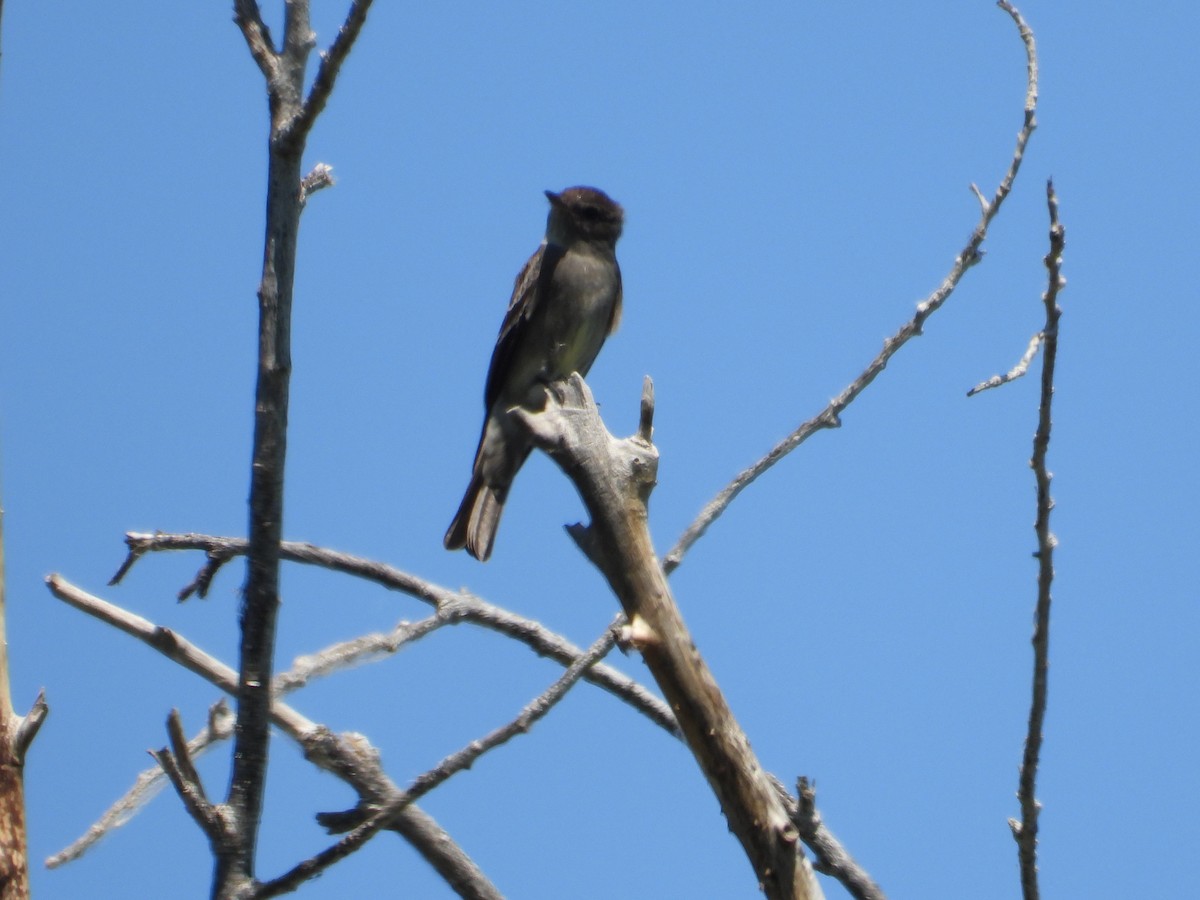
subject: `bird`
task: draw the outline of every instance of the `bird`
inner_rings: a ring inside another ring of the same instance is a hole
[[[544,191],[550,205],[544,239],[518,274],[489,365],[484,394],[485,416],[468,488],[442,542],[448,550],[464,549],[479,561],[487,561],[492,554],[497,528],[513,479],[531,452],[533,442],[509,411],[521,405],[539,405],[545,395],[542,387],[569,378],[573,372],[586,376],[608,335],[618,328],[622,306],[622,279],[615,252],[624,224],[623,208],[597,187],[577,186],[559,192]]]

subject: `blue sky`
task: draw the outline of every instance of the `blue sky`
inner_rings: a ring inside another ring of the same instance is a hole
[[[514,274],[542,235],[546,189],[594,183],[625,204],[625,319],[588,378],[612,432],[633,432],[642,376],[655,378],[660,469],[650,526],[663,553],[716,490],[844,387],[943,277],[977,219],[971,181],[990,194],[1006,168],[1021,119],[1025,54],[1010,19],[988,2],[922,0],[911,4],[631,4],[377,5],[308,146],[307,163],[331,163],[339,184],[313,198],[301,225],[285,534],[370,557],[540,619],[580,644],[590,643],[617,609],[612,595],[560,528],[583,515],[572,487],[539,455],[521,473],[488,565],[442,550],[440,540],[468,479],[487,361]],[[1034,489],[1027,463],[1036,419],[1036,378],[966,400],[967,388],[1014,363],[1043,319],[1046,177],[1059,189],[1068,242],[1052,460],[1058,538],[1050,698],[1041,782],[1043,883],[1047,896],[1170,896],[1188,882],[1197,839],[1197,586],[1196,367],[1196,6],[1169,1],[1149,10],[1032,0],[1020,6],[1038,35],[1042,68],[1040,119],[1016,188],[959,291],[846,415],[745,492],[671,577],[683,614],[764,764],[785,780],[814,777],[826,821],[891,896],[1010,898],[1018,892],[1011,817],[1029,693]],[[41,583],[53,571],[233,659],[240,565],[221,573],[208,600],[174,601],[198,557],[146,558],[120,588],[107,588],[129,529],[245,533],[265,163],[265,89],[225,4],[126,3],[5,5],[0,73],[0,435],[14,702],[24,709],[43,685],[54,708],[26,768],[32,857],[40,861],[78,836],[146,767],[173,705],[195,729],[216,692],[139,644],[60,605]],[[423,803],[510,897],[755,897],[750,869],[684,748],[602,692],[584,686],[530,733],[481,761]],[[400,784],[513,715],[557,676],[557,667],[494,635],[461,627],[442,631],[390,660],[313,685],[293,701],[310,718],[369,735]],[[42,898],[201,896],[208,890],[208,847],[168,791],[123,829],[69,868],[33,873]],[[285,569],[279,662],[426,613],[416,601],[316,571]],[[351,804],[350,792],[275,742],[259,873],[270,877],[328,843],[311,814]],[[449,893],[415,855],[387,836],[304,890],[307,897]],[[211,793],[225,793],[228,747],[202,760]],[[326,46],[344,8],[320,2],[314,22]],[[638,660],[609,661],[644,679]]]

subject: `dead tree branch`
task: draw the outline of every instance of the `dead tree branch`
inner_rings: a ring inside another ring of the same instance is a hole
[[[570,530],[578,545],[603,574],[623,606],[628,622],[624,637],[640,653],[675,713],[688,745],[718,799],[731,830],[739,839],[768,898],[805,898],[822,896],[810,865],[800,849],[797,830],[770,777],[762,769],[715,680],[692,641],[656,557],[648,529],[646,504],[656,478],[658,453],[648,439],[653,412],[649,378],[643,394],[641,424],[637,436],[619,441],[607,432],[584,380],[577,375],[551,386],[543,412],[519,408],[513,412],[529,430],[535,443],[549,454],[575,484],[591,516],[590,526],[573,526]]]
[[[589,668],[610,651],[617,639],[618,617],[599,639],[572,664],[548,689],[523,708],[515,719],[447,757],[435,767],[418,777],[405,792],[398,792],[341,840],[300,864],[274,881],[263,884],[254,895],[255,900],[277,896],[289,892],[364,846],[379,831],[390,826],[392,819],[421,797],[455,774],[468,768],[485,753],[522,733],[526,733],[559,702]]]
[[[343,780],[355,790],[364,804],[378,804],[382,798],[394,797],[401,792],[382,770],[378,752],[360,735],[337,735],[275,699],[270,709],[271,722],[300,745],[309,761]],[[236,694],[237,678],[232,669],[177,634],[79,589],[59,576],[52,575],[46,579],[51,592],[61,600],[141,640],[232,696]],[[497,900],[503,896],[453,840],[429,815],[414,807],[405,808],[387,826],[404,836],[461,896]]]
[[[868,874],[850,855],[824,824],[815,802],[815,786],[806,778],[802,777],[797,780],[797,801],[792,817],[803,841],[815,855],[814,870],[836,878],[856,900],[886,900],[884,893]]]
[[[566,666],[572,664],[584,651],[538,622],[484,601],[466,591],[452,591],[380,562],[300,542],[283,542],[280,555],[283,560],[311,565],[354,576],[411,596],[433,606],[448,624],[466,622],[490,629],[522,643],[538,654]],[[207,559],[194,580],[179,593],[181,601],[194,594],[205,597],[217,572],[228,561],[246,553],[249,544],[243,539],[198,534],[132,533],[126,535],[128,555],[110,584],[119,582],[145,553],[188,550],[204,552]],[[599,664],[584,674],[586,680],[625,702],[677,737],[682,737],[674,718],[666,704],[637,682],[610,666]]]
[[[1003,375],[994,375],[985,381],[978,384],[967,392],[968,398],[984,391],[996,388],[1025,376],[1039,348],[1044,337],[1044,332],[1038,332],[1030,341],[1021,358],[1015,366]]]
[[[159,764],[139,773],[132,788],[106,811],[85,833],[61,851],[45,860],[46,868],[55,868],[78,858],[109,833],[124,824],[146,803],[157,794],[167,776]],[[186,744],[190,755],[194,760],[216,743],[232,737],[234,716],[223,698],[209,708],[206,726]]]
[[[156,625],[147,619],[84,591],[55,573],[46,578],[47,587],[55,597],[141,641],[189,671],[202,677],[226,693],[236,696],[238,689],[238,674],[232,668],[204,651],[171,629]],[[291,737],[301,743],[317,730],[317,725],[286,705],[277,703],[271,708],[272,722]]]
[[[892,357],[912,338],[922,334],[924,322],[947,301],[967,271],[983,258],[982,246],[991,223],[1011,189],[1024,157],[1026,145],[1036,126],[1035,116],[1038,94],[1038,65],[1033,33],[1015,8],[1003,0],[997,4],[1009,14],[1017,25],[1027,53],[1027,81],[1023,122],[1007,172],[989,202],[974,184],[970,187],[982,204],[980,218],[967,244],[957,255],[949,272],[940,285],[918,305],[915,315],[884,343],[882,350],[854,380],[817,415],[803,423],[756,462],[741,472],[704,507],[663,560],[663,568],[669,574],[680,564],[685,554],[745,488],[818,431],[840,427],[842,413],[883,371]]]
[[[1050,221],[1050,248],[1045,260],[1049,284],[1043,296],[1046,315],[1039,415],[1030,465],[1034,471],[1037,490],[1037,507],[1035,531],[1037,537],[1038,589],[1033,637],[1034,665],[1031,703],[1024,751],[1019,780],[1018,798],[1021,808],[1021,821],[1009,820],[1017,844],[1024,900],[1038,900],[1037,840],[1040,804],[1036,797],[1036,785],[1047,700],[1051,590],[1054,575],[1053,554],[1057,541],[1050,529],[1050,517],[1054,504],[1050,491],[1052,476],[1046,464],[1052,425],[1052,408],[1059,322],[1062,313],[1056,299],[1065,282],[1060,272],[1065,244],[1065,230],[1058,218],[1058,201],[1052,181],[1047,183],[1047,199]]]
[[[189,745],[183,732],[182,723],[178,710],[172,710],[167,725],[171,747],[151,752],[176,790],[188,812],[208,837],[215,856],[228,852],[226,845],[237,840],[236,830],[228,820],[226,811],[221,807],[210,802],[190,753]]]
[[[24,717],[18,715],[12,706],[7,639],[7,612],[3,509],[0,507],[0,900],[26,900],[30,895],[24,786],[24,763],[27,750],[49,711],[41,691],[30,712]]]
[[[328,56],[323,61],[308,101],[303,100],[306,63],[316,40],[310,25],[309,0],[291,0],[285,6],[283,45],[277,52],[255,0],[234,0],[235,19],[266,82],[270,113],[266,227],[262,275],[259,290],[259,344],[250,494],[249,549],[243,595],[237,695],[237,718],[231,782],[226,802],[237,838],[216,861],[212,896],[219,898],[244,897],[254,882],[255,855],[268,756],[274,645],[279,601],[279,548],[282,538],[284,481],[291,363],[291,314],[300,216],[308,194],[300,168],[308,134],[332,90],[339,69],[359,33],[371,0],[355,0]]]
[[[320,651],[296,658],[290,670],[275,676],[272,695],[278,699],[318,678],[395,653],[402,647],[423,637],[444,623],[434,615],[415,623],[400,622],[390,632],[365,635],[348,641],[338,642]],[[76,859],[111,831],[124,824],[157,793],[165,777],[163,769],[158,765],[139,773],[132,788],[112,805],[81,837],[46,861],[47,867],[53,868]],[[232,737],[233,717],[223,699],[210,709],[207,725],[188,742],[188,752],[192,758],[197,758],[217,743]]]

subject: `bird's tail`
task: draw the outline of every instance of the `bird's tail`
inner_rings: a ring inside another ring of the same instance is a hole
[[[503,511],[504,498],[499,490],[484,483],[478,472],[472,474],[472,479],[458,510],[444,537],[444,547],[449,550],[466,549],[469,554],[480,561],[487,561],[491,555],[500,518]]]

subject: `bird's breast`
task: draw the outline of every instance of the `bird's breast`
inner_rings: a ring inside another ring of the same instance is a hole
[[[585,375],[596,358],[607,334],[620,287],[619,273],[614,260],[595,253],[571,250],[559,260],[551,279],[548,301],[545,305],[545,336],[549,342],[549,370],[546,374],[552,379],[565,378],[575,371]]]

